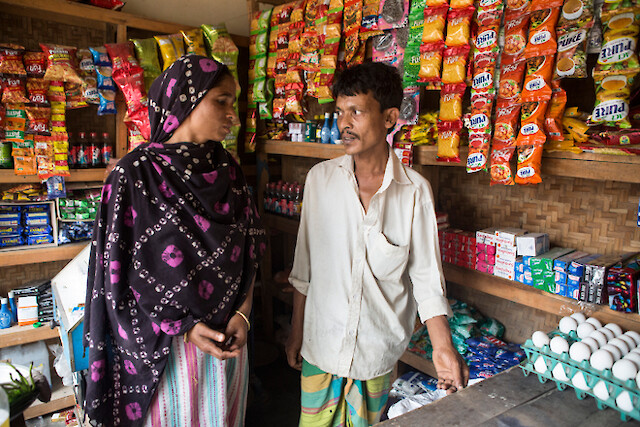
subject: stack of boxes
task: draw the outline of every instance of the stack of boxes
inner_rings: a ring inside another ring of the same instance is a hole
[[[8,204],[0,206],[0,248],[28,245],[37,245],[57,243],[56,239],[55,226],[52,214],[52,202],[46,202],[44,203],[22,204]]]
[[[494,269],[496,258],[496,230],[492,228],[481,230],[476,232],[476,239],[475,254],[476,256],[475,269],[482,272],[490,274],[494,274]]]
[[[570,288],[568,285],[569,268],[572,262],[589,255],[588,253],[580,251],[575,251],[555,259],[553,264],[555,285],[555,294],[566,297],[573,298],[574,288]]]
[[[530,258],[530,264],[534,287],[554,294],[556,289],[555,283],[554,264],[554,260],[574,251],[573,249],[556,247],[540,255]]]
[[[530,266],[530,262],[531,256],[520,256],[516,258],[515,269],[515,280],[519,282],[529,286],[533,286],[533,280]]]
[[[468,232],[457,229],[446,229],[439,231],[441,255],[443,261],[452,264],[467,268],[474,268],[476,260],[475,252],[476,242],[475,234],[472,232]]]
[[[516,258],[515,267],[515,280],[529,286],[533,286],[533,279],[530,264],[530,259],[543,253],[548,251],[550,246],[548,233],[529,233],[528,234],[517,236],[516,239],[517,252],[518,258]]]
[[[571,261],[568,266],[567,271],[567,297],[577,300],[579,300],[580,283],[581,283],[584,276],[584,266],[602,256],[601,254],[591,254]]]
[[[609,268],[617,264],[625,261],[632,257],[634,253],[605,255],[585,264],[584,273],[579,292],[579,300],[597,304],[608,304],[608,298],[606,284],[606,276]]]
[[[506,228],[496,230],[495,234],[496,236],[496,253],[495,260],[494,275],[500,277],[511,280],[515,280],[515,266],[517,254],[516,237],[525,235],[527,231],[523,229]]]
[[[637,313],[638,311],[638,290],[640,282],[640,253],[629,260],[624,262],[609,269],[606,279],[609,306],[612,310]]]

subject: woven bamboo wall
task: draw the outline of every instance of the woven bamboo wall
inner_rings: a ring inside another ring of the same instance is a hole
[[[569,247],[593,253],[607,254],[628,251],[640,251],[640,227],[636,226],[638,205],[640,194],[640,184],[545,176],[542,184],[534,186],[489,186],[487,174],[467,174],[463,168],[439,168],[438,209],[448,213],[453,226],[468,230],[476,230],[489,227],[520,227],[532,232],[549,232],[552,245]]]
[[[26,265],[4,267],[0,267],[0,295],[5,296],[8,291],[22,286],[31,281],[43,279],[50,279],[56,275],[69,261],[56,261],[54,262],[38,263]]]

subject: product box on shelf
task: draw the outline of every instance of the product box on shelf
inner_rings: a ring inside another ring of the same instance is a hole
[[[44,201],[42,202],[26,202],[0,203],[0,252],[46,247],[54,247],[58,245],[58,229],[55,214],[55,206],[53,201]]]
[[[549,235],[546,233],[530,233],[522,236],[517,236],[516,238],[517,254],[525,256],[537,256],[549,251]]]
[[[640,280],[640,256],[636,255],[625,262],[610,268],[606,277],[606,282],[609,307],[613,310],[632,313],[638,313],[638,283]]]
[[[554,267],[555,287],[556,285],[555,293],[562,296],[571,297],[573,292],[579,285],[579,280],[576,282],[569,283],[569,276],[568,271],[572,261],[589,255],[587,252],[575,251],[554,260]]]
[[[523,235],[527,234],[527,230],[516,228],[501,228],[495,230],[496,240],[496,245],[498,249],[503,246],[510,247],[516,247],[516,238]]]
[[[553,270],[567,273],[569,272],[569,268],[573,260],[574,261],[591,255],[582,251],[574,251],[558,258],[553,261]]]
[[[545,271],[550,272],[553,270],[553,264],[554,260],[558,258],[574,251],[574,249],[558,247],[556,247],[543,254],[531,258],[530,263],[534,280],[536,279],[536,276],[541,276]]]
[[[606,278],[607,270],[617,264],[626,261],[636,254],[634,253],[619,254],[605,255],[600,257],[595,260],[585,264],[584,274],[583,279],[580,284],[579,300],[597,304],[604,304],[608,302],[608,298],[606,284]]]
[[[484,273],[493,274],[496,260],[496,248],[495,243],[496,241],[495,228],[489,228],[477,231],[476,230],[475,241],[475,269]]]

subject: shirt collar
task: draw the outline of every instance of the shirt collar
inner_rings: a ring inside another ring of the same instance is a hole
[[[390,184],[392,180],[399,184],[411,184],[412,182],[408,177],[401,162],[396,155],[393,149],[389,148],[389,154],[386,166],[382,185],[379,191],[384,191]],[[354,175],[354,161],[352,156],[347,154],[341,157],[338,165],[352,175]]]

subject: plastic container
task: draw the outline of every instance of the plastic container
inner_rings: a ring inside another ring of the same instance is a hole
[[[14,293],[14,291],[12,290],[8,292],[8,296],[9,304],[11,311],[12,322],[17,324],[17,305]]]
[[[330,113],[325,113],[325,117],[321,132],[321,143],[326,144],[332,143],[331,142],[331,136],[330,117],[331,117]]]
[[[5,329],[11,327],[12,319],[11,312],[7,298],[1,298],[0,301],[1,305],[0,312],[0,329]]]
[[[340,131],[338,127],[338,113],[334,113],[333,116],[333,124],[332,124],[330,136],[331,136],[331,143],[334,144],[340,144],[341,140]]]

